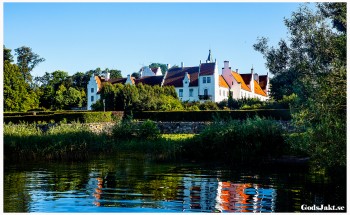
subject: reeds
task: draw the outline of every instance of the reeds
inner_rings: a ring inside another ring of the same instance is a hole
[[[5,159],[14,160],[79,160],[86,159],[91,153],[99,153],[110,150],[108,138],[103,135],[94,133],[89,130],[88,127],[83,124],[77,123],[65,124],[55,126],[51,128],[46,132],[43,132],[34,124],[4,125],[4,143]]]

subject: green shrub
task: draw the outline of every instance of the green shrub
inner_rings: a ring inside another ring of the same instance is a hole
[[[202,110],[219,110],[219,108],[217,104],[215,102],[211,101],[206,101],[204,102],[199,104],[199,109]]]
[[[160,136],[160,131],[157,125],[157,124],[150,120],[147,120],[141,123],[134,122],[129,120],[125,120],[124,122],[118,123],[115,124],[112,131],[114,139],[117,140],[130,140],[134,139],[147,140],[154,140],[159,138]]]
[[[189,143],[186,148],[187,153],[199,159],[209,159],[207,158],[222,160],[229,162],[242,161],[254,161],[262,158],[271,156],[275,157],[283,154],[286,147],[284,143],[281,126],[273,120],[263,119],[265,118],[256,117],[243,120],[231,120],[227,122],[215,122],[209,126]]]
[[[158,139],[160,136],[160,131],[156,123],[150,120],[146,120],[139,126],[138,127],[137,137],[140,139],[149,139],[153,140],[154,139]]]

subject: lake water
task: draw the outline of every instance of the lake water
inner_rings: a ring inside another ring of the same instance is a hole
[[[327,205],[346,206],[346,183],[345,176],[337,177],[330,177],[323,174],[311,172],[306,168],[294,167],[245,167],[238,164],[232,167],[227,167],[217,164],[208,165],[208,164],[159,163],[136,158],[131,156],[119,156],[117,157],[101,158],[83,162],[67,163],[44,163],[6,164],[4,170],[4,212],[294,212],[301,211],[301,205]]]

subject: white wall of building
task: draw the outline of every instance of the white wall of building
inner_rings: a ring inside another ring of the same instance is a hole
[[[96,80],[94,74],[90,77],[90,79],[87,86],[87,110],[91,110],[91,105],[95,103],[96,103],[96,101],[100,99],[100,95],[98,93],[97,95],[98,89],[98,85]]]
[[[219,101],[228,100],[229,92],[230,92],[228,88],[221,87],[219,86],[218,92],[219,92],[217,96],[217,98]]]

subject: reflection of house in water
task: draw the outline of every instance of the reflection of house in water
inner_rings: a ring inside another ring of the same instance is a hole
[[[190,174],[188,176],[183,178],[184,187],[183,192],[183,209],[186,213],[186,211],[193,211],[197,209],[200,211],[213,211],[216,201],[216,197],[217,193],[216,193],[218,186],[218,182],[216,178],[202,178],[197,176],[192,178]]]
[[[219,182],[217,192],[216,202],[215,208],[220,211],[231,212],[274,212],[275,208],[276,194],[276,190],[272,188],[262,188],[255,184],[245,184],[239,183],[235,184],[231,182]]]
[[[193,177],[189,176],[183,178],[183,211],[193,211],[212,212],[216,211],[233,212],[274,212],[276,197],[276,190],[272,188],[262,188],[257,185],[227,182],[219,182],[216,178],[198,177]]]

